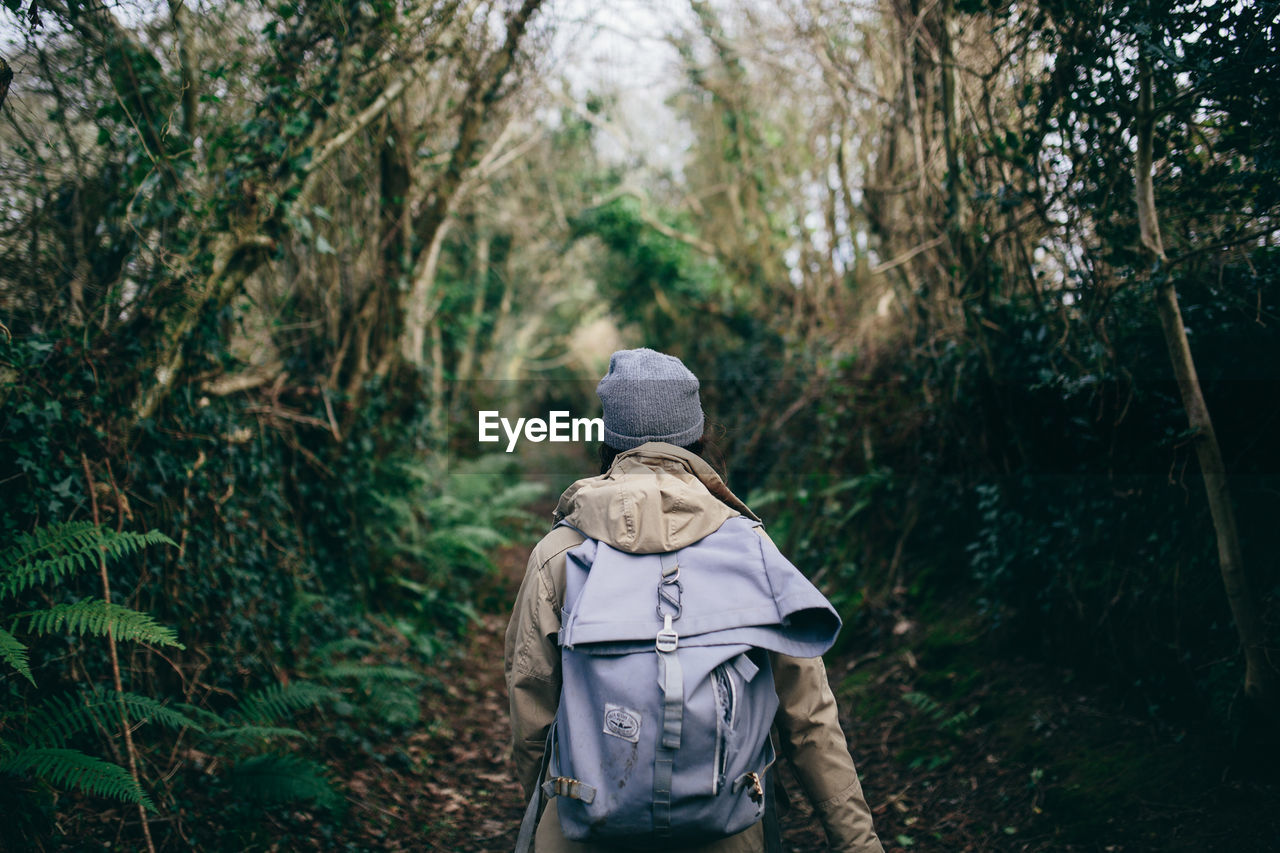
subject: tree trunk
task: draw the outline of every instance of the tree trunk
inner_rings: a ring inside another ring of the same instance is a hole
[[[7,62],[2,58],[0,58],[0,107],[3,107],[13,76],[13,72]]]
[[[183,0],[169,0],[169,8],[178,48],[179,64],[183,89],[182,94],[183,114],[182,125],[186,143],[193,144],[195,139],[198,104],[197,77],[190,49],[190,38],[189,13]]]
[[[463,183],[473,167],[473,161],[482,144],[481,131],[492,107],[500,98],[502,86],[515,63],[521,43],[531,19],[544,0],[523,0],[519,9],[508,18],[505,39],[500,48],[486,60],[470,82],[461,106],[462,117],[456,141],[443,174],[430,189],[425,210],[419,218],[417,237],[426,248],[416,264],[411,286],[402,299],[398,309],[400,320],[399,344],[401,357],[407,364],[424,367],[427,336],[426,323],[431,322],[434,280],[441,245],[450,221],[449,216],[463,189]]]
[[[456,377],[461,382],[468,382],[472,380],[478,342],[478,334],[482,319],[489,275],[490,253],[490,239],[486,231],[477,236],[475,252],[475,266],[473,272],[473,297],[463,350],[459,361]]]
[[[1189,424],[1196,433],[1195,446],[1217,539],[1220,570],[1226,595],[1243,649],[1245,665],[1244,695],[1269,717],[1277,711],[1277,676],[1266,656],[1266,631],[1246,572],[1223,457],[1203,394],[1173,285],[1167,281],[1158,286],[1155,303]],[[1157,267],[1165,260],[1154,196],[1152,173],[1154,123],[1151,72],[1143,58],[1140,63],[1140,86],[1137,117],[1138,146],[1135,161],[1135,187],[1142,248]]]
[[[400,335],[401,358],[408,364],[421,367],[425,364],[428,326],[435,318],[435,307],[439,301],[434,291],[437,271],[443,243],[451,228],[453,220],[446,219],[433,229],[431,242],[418,259],[406,301],[404,326]]]

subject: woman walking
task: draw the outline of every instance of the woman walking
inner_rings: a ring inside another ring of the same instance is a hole
[[[829,604],[778,554],[757,519],[703,457],[704,420],[697,379],[677,358],[646,349],[616,351],[598,388],[605,427],[601,475],[576,482],[561,497],[555,513],[557,524],[533,549],[506,634],[505,662],[516,771],[531,804],[521,842],[541,853],[598,853],[637,845],[693,853],[755,853],[779,849],[767,768],[774,752],[770,743],[752,747],[743,767],[759,772],[728,772],[720,747],[748,735],[714,733],[699,741],[697,701],[710,696],[716,732],[749,716],[749,701],[769,710],[777,741],[821,821],[831,849],[845,853],[883,853],[838,716],[821,657],[839,624]],[[608,572],[633,572],[636,583],[600,606],[626,607],[633,597],[642,611],[654,609],[648,566],[659,584],[655,619],[666,619],[656,644],[613,643],[644,654],[648,676],[635,679],[635,690],[654,692],[657,711],[643,710],[639,699],[602,704],[599,718],[582,722],[576,710],[572,739],[556,714],[573,699],[600,660],[623,660],[576,654],[567,609],[589,599],[591,584],[604,585]],[[743,626],[695,611],[699,586],[714,574],[725,601],[748,601],[753,593],[744,574],[740,590],[732,572],[751,562],[769,581],[759,587],[792,603],[793,615],[785,616],[782,602],[771,602],[783,616],[766,639],[758,626]],[[602,767],[578,767],[574,774],[556,775],[566,753],[587,742],[593,737],[622,752],[599,752],[648,763],[640,831],[632,837],[618,827],[635,816],[600,812],[610,803],[624,803],[631,766],[611,766],[623,759],[601,758]],[[716,800],[741,799],[748,812],[731,803],[737,821],[689,835],[674,816],[706,810]],[[720,784],[681,806],[682,772],[701,761],[721,767]],[[733,660],[698,670],[697,654],[754,637]],[[830,636],[818,646],[795,639],[806,618],[831,621]],[[727,630],[725,639],[699,641],[690,630],[708,620]],[[767,682],[755,670],[773,675],[766,706],[751,690]],[[656,727],[655,743],[643,752],[645,727]],[[710,687],[698,686],[700,672]]]

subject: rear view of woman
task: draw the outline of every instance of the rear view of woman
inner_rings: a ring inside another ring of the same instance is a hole
[[[690,830],[677,816],[697,812],[714,797],[680,797],[689,768],[726,763],[724,756],[696,753],[718,751],[725,738],[699,737],[696,705],[702,692],[718,701],[724,717],[707,726],[728,729],[755,685],[772,683],[767,706],[783,756],[789,758],[833,849],[845,853],[882,853],[819,654],[835,635],[816,646],[785,636],[827,603],[774,548],[757,519],[702,456],[704,423],[697,379],[678,359],[649,349],[616,351],[598,388],[605,428],[601,475],[578,481],[561,496],[555,515],[557,525],[533,549],[506,634],[505,662],[516,772],[531,805],[520,843],[541,853],[590,853],[639,847],[712,853],[754,853],[779,849],[768,772],[732,773],[712,788],[720,799],[737,798],[746,804],[749,826]],[[616,594],[605,603],[666,623],[656,642],[603,644],[593,657],[573,648],[571,626],[562,625],[562,615],[606,582],[605,573],[613,571]],[[591,692],[581,681],[623,651],[643,655],[649,667],[630,689],[652,694],[657,711],[642,710],[639,699],[599,703],[599,714],[587,720],[575,707],[574,737],[557,739],[554,728],[566,730],[570,720],[556,721],[564,690]],[[594,738],[647,766],[636,772],[629,766],[576,767],[573,774],[556,775],[577,742]],[[781,615],[769,636],[761,626],[739,625],[717,613],[716,589],[723,590],[723,607],[764,607]],[[710,687],[702,687],[696,659],[716,644],[742,641],[744,652],[704,676]],[[598,816],[602,807],[640,795],[644,814]],[[725,639],[690,636],[696,624],[730,628]],[[743,574],[741,590],[732,574],[738,564],[760,564],[754,583]],[[633,835],[617,827],[624,818],[645,827]],[[638,793],[626,788],[633,771],[646,782]],[[577,654],[573,667],[562,667],[562,655]],[[776,649],[809,650],[814,656],[791,655]],[[562,626],[571,635],[562,653]],[[788,619],[786,607],[803,608]],[[772,744],[759,748],[772,759]],[[644,752],[646,733],[655,744]]]

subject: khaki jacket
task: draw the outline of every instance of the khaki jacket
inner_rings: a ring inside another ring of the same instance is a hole
[[[718,529],[726,519],[740,514],[758,520],[702,458],[681,447],[652,441],[619,455],[607,474],[575,482],[561,497],[555,515],[585,534],[621,550],[636,553],[666,552],[686,547]],[[803,659],[773,653],[772,662],[780,705],[775,722],[783,755],[790,759],[796,774],[823,825],[831,848],[842,853],[883,853],[839,720],[836,705],[821,658]],[[567,552],[583,540],[574,529],[556,527],[541,540],[531,554],[506,633],[504,666],[513,732],[513,758],[526,798],[534,792],[547,734],[555,716],[560,690],[560,657],[556,638],[560,625]],[[553,797],[539,822],[535,845],[536,853],[605,853],[606,847],[571,842],[562,836]],[[757,853],[764,850],[763,830],[759,822],[746,831],[718,842],[672,853]]]

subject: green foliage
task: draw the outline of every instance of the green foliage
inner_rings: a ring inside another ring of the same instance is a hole
[[[35,681],[30,669],[29,654],[26,646],[5,629],[0,628],[0,657],[10,666],[21,674],[34,685]]]
[[[73,603],[56,605],[47,609],[13,614],[12,618],[17,625],[26,618],[28,631],[40,635],[46,635],[60,631],[148,643],[160,646],[183,647],[173,629],[158,624],[149,616],[123,606],[94,599],[86,599]]]
[[[954,597],[976,610],[1010,647],[1095,674],[1117,686],[1145,713],[1176,718],[1227,717],[1239,674],[1232,651],[1237,645],[1216,565],[1215,541],[1190,441],[1157,323],[1137,290],[1113,294],[1106,320],[1109,348],[1093,335],[1084,316],[1073,320],[1066,338],[1047,328],[1045,305],[1029,295],[989,305],[984,316],[1000,329],[999,334],[971,333],[934,350],[896,349],[863,366],[855,362],[817,405],[805,442],[787,447],[787,469],[774,473],[762,512],[785,550],[800,556],[853,622],[868,607],[930,606]],[[1214,285],[1187,278],[1178,282],[1211,410],[1230,463],[1246,558],[1270,613],[1274,608],[1276,528],[1267,520],[1276,507],[1273,476],[1280,462],[1264,426],[1276,418],[1280,342],[1238,298],[1249,287],[1268,318],[1277,310],[1277,270],[1272,250],[1259,250],[1240,263],[1222,266]]]
[[[57,583],[72,575],[97,566],[98,552],[112,560],[134,555],[147,546],[160,544],[177,545],[170,538],[157,531],[138,533],[127,531],[118,532],[96,526],[87,520],[47,526],[19,535],[13,544],[0,553],[0,598],[14,596],[37,584]]]
[[[26,748],[0,759],[0,773],[20,775],[28,774],[56,786],[83,791],[90,794],[142,805],[151,811],[155,810],[154,804],[123,767],[73,749],[59,748]]]
[[[913,691],[903,694],[902,699],[919,713],[919,718],[937,733],[945,736],[952,746],[938,751],[928,746],[933,739],[926,737],[920,738],[914,743],[909,743],[902,756],[907,759],[910,767],[933,771],[950,764],[954,759],[954,746],[962,740],[965,734],[965,727],[980,710],[976,707],[949,714],[944,706],[932,697],[922,692]]]
[[[237,764],[232,772],[232,789],[236,796],[250,802],[277,803],[312,802],[319,808],[334,809],[342,802],[341,795],[336,792],[326,776],[325,768],[314,761],[290,754],[264,754],[249,758]]]
[[[621,195],[607,203],[584,211],[574,223],[575,236],[596,236],[611,250],[620,254],[619,260],[630,269],[631,280],[611,282],[619,290],[614,295],[625,298],[621,306],[633,313],[651,305],[655,289],[661,289],[664,295],[693,299],[705,299],[716,291],[717,278],[715,266],[697,255],[691,246],[659,231],[647,222],[641,200],[632,195]],[[658,215],[658,223],[692,237],[688,222],[664,212]],[[629,292],[638,288],[640,293]]]
[[[600,206],[583,211],[573,222],[573,233],[578,238],[593,236],[600,240],[608,250],[600,277],[602,294],[614,307],[623,322],[638,325],[641,337],[648,344],[664,351],[682,348],[692,341],[694,325],[736,310],[724,275],[715,263],[702,256],[685,243],[664,234],[645,221],[640,200],[626,194]],[[661,212],[662,224],[680,232],[688,225]]]
[[[932,722],[938,731],[944,733],[958,733],[977,713],[979,709],[975,707],[948,715],[945,708],[933,698],[924,693],[912,691],[902,695],[904,700]]]
[[[499,547],[512,541],[512,533],[531,530],[538,521],[524,508],[545,490],[541,484],[521,481],[509,460],[495,454],[471,460],[453,460],[449,465],[390,460],[386,466],[394,475],[395,489],[380,489],[371,493],[372,511],[364,517],[369,527],[369,541],[378,544],[373,557],[392,569],[390,580],[395,598],[384,598],[384,606],[407,614],[416,626],[409,625],[411,634],[442,629],[457,633],[475,618],[470,602],[478,585],[496,570],[490,556]]]
[[[184,738],[218,760],[219,773],[178,773],[167,795],[204,809],[191,829],[211,844],[210,826],[258,826],[287,795],[332,804],[341,800],[315,771],[316,749],[335,741],[368,751],[370,740],[418,722],[419,682],[378,664],[365,671],[345,658],[367,657],[371,647],[348,633],[364,630],[362,601],[375,602],[424,655],[433,654],[474,619],[468,598],[493,572],[487,550],[531,522],[521,508],[538,490],[489,462],[436,470],[422,460],[423,397],[373,390],[341,443],[326,434],[295,434],[261,426],[248,409],[253,399],[212,397],[207,405],[181,391],[170,417],[144,427],[126,458],[113,458],[114,472],[135,513],[182,533],[183,551],[140,548],[163,541],[157,534],[90,532],[81,521],[50,530],[32,521],[86,502],[79,464],[62,466],[57,447],[74,448],[95,440],[83,417],[88,410],[110,410],[110,391],[94,384],[92,371],[78,368],[84,350],[43,347],[40,337],[8,340],[0,333],[0,365],[21,364],[28,380],[1,388],[0,426],[12,454],[0,455],[0,517],[6,525],[8,565],[0,566],[0,584],[15,593],[0,600],[0,659],[7,671],[22,671],[33,616],[36,630],[78,631],[116,630],[118,638],[165,642],[159,623],[180,624],[186,648],[217,651],[199,677],[218,690],[203,708],[160,702],[164,710],[126,692],[130,722],[151,721],[134,734],[140,751],[169,753],[175,727],[189,724]],[[12,694],[17,713],[3,717],[1,743],[8,752],[45,744],[97,754],[119,734],[119,711],[110,698],[67,693],[55,682],[66,657],[41,657],[44,643],[33,647],[29,671],[44,689]],[[97,547],[107,545],[114,590],[140,588],[149,620],[93,601]],[[52,829],[33,817],[32,822],[5,826],[2,841],[22,848]],[[103,649],[81,642],[69,647],[96,678],[107,675]],[[126,682],[173,684],[165,662],[126,676]],[[52,816],[55,803],[36,804],[44,789],[19,787],[21,808]],[[261,683],[267,669],[302,668],[310,679],[292,678],[286,687]],[[273,792],[241,809],[239,796],[269,783]],[[223,355],[216,346],[191,355],[198,362],[215,364]],[[228,691],[244,698],[230,707],[213,703]],[[55,596],[51,607],[40,606],[46,592]],[[247,429],[253,439],[227,441]],[[237,774],[250,761],[243,785]],[[184,670],[191,661],[173,656]]]
[[[1239,683],[1238,644],[1222,591],[1213,530],[1184,411],[1150,295],[1154,284],[1174,286],[1227,465],[1248,570],[1272,637],[1280,608],[1275,477],[1280,465],[1273,434],[1280,377],[1280,268],[1273,242],[1280,161],[1271,155],[1276,120],[1275,3],[1164,6],[1047,2],[1030,7],[975,3],[956,6],[956,32],[975,31],[994,22],[1039,45],[1051,62],[1030,66],[1020,93],[986,85],[972,89],[1025,112],[964,124],[958,141],[971,220],[935,257],[885,273],[902,312],[877,335],[854,339],[866,351],[831,364],[819,345],[797,356],[828,379],[769,446],[776,460],[755,491],[774,537],[824,584],[849,618],[880,612],[886,621],[951,600],[978,612],[1005,648],[1070,665],[1116,686],[1134,707],[1159,719],[1225,722]],[[1137,247],[1132,144],[1140,55],[1154,76],[1157,113],[1155,195],[1168,261],[1153,271]],[[951,201],[940,191],[924,209],[869,223],[875,235],[907,247],[946,227]],[[902,132],[916,133],[916,116],[887,121],[880,155],[892,161]],[[1004,225],[1016,213],[1036,223],[1027,229]],[[756,402],[758,413],[782,407]]]
[[[144,696],[90,689],[80,695],[56,695],[25,709],[0,714],[0,773],[32,776],[46,783],[155,808],[139,784],[123,767],[66,746],[78,735],[118,731],[132,713],[137,722],[153,720],[171,728],[200,728],[185,714]],[[99,559],[117,559],[136,554],[149,544],[174,544],[157,531],[144,534],[113,533],[91,523],[73,522],[39,528],[20,536],[0,554],[0,604],[12,607],[12,601],[38,584],[57,588],[75,575],[97,567]],[[176,632],[137,610],[95,599],[86,599],[4,615],[12,627],[25,625],[26,632],[39,637],[65,632],[180,648]],[[0,630],[0,657],[35,686],[27,646],[7,630]]]
[[[296,712],[315,708],[336,698],[335,692],[330,688],[309,681],[295,681],[285,685],[275,685],[250,693],[233,709],[226,714],[229,720],[252,725],[263,725],[289,718]]]
[[[706,3],[698,16],[717,65],[701,69],[698,45],[682,40],[693,84],[681,116],[697,139],[679,174],[654,182],[653,204],[619,192],[627,167],[597,163],[591,118],[566,108],[536,147],[511,148],[500,181],[455,210],[432,293],[431,369],[448,384],[469,342],[515,337],[511,365],[567,376],[565,335],[594,301],[641,343],[675,351],[703,378],[707,413],[728,425],[733,487],[766,516],[771,533],[859,627],[952,597],[972,607],[1017,648],[1087,665],[1126,686],[1146,707],[1225,716],[1235,686],[1234,641],[1213,568],[1212,541],[1187,434],[1142,287],[1129,182],[1136,55],[1152,62],[1159,106],[1157,196],[1177,287],[1234,480],[1245,546],[1271,626],[1277,621],[1276,496],[1277,262],[1270,225],[1279,202],[1275,2],[1158,6],[1050,1],[1028,7],[964,0],[954,5],[956,39],[996,24],[1017,30],[1009,73],[963,75],[961,102],[1025,114],[987,135],[971,115],[959,140],[975,216],[970,234],[947,230],[947,242],[974,248],[971,268],[927,247],[946,213],[933,172],[918,176],[912,262],[856,272],[879,233],[848,176],[885,162],[911,159],[845,97],[830,125],[789,128],[786,119],[823,106],[769,105]],[[359,747],[418,720],[422,684],[411,668],[386,661],[362,617],[374,609],[425,658],[467,628],[494,573],[493,554],[531,521],[521,508],[537,494],[499,459],[462,463],[430,414],[435,378],[398,358],[403,289],[429,241],[410,204],[458,177],[447,163],[453,128],[434,120],[469,110],[429,109],[431,130],[389,113],[365,127],[303,192],[312,157],[428,43],[449,44],[448,20],[424,19],[432,33],[405,32],[415,8],[341,2],[261,7],[216,4],[186,33],[202,66],[184,80],[179,39],[161,18],[94,33],[96,14],[57,15],[28,40],[31,108],[15,114],[1,146],[22,169],[0,205],[0,606],[0,654],[6,698],[0,756],[27,755],[24,774],[87,791],[75,764],[118,734],[120,702],[148,751],[167,755],[178,730],[233,773],[177,773],[170,801],[235,835],[236,791],[254,802],[337,801],[311,753],[318,741]],[[207,696],[207,708],[66,686],[71,672],[97,682],[108,670],[103,646],[85,635],[167,646],[173,658],[139,652],[126,683]],[[110,521],[170,531],[183,550],[158,533],[113,533],[78,520],[89,500],[80,457],[111,460]],[[921,63],[877,110],[919,103],[910,131],[939,125],[936,67]],[[852,302],[895,280],[902,327],[867,345]],[[136,417],[171,337],[179,341],[172,392],[148,418]],[[131,609],[90,598],[99,553],[113,560],[113,589],[137,591]],[[831,3],[813,32],[834,51],[858,41]],[[922,723],[955,732],[964,724],[916,695]],[[558,282],[549,274],[571,250],[590,258]],[[914,32],[932,39],[942,6],[923,11]],[[807,235],[818,202],[831,234]],[[248,373],[279,361],[264,386]],[[978,77],[995,97],[969,100]],[[430,66],[448,92],[449,65]],[[248,375],[241,391],[212,387]],[[464,45],[484,35],[463,21]],[[481,272],[478,235],[492,250]],[[222,240],[254,239],[228,253]]]
[[[17,537],[16,543],[0,553],[0,599],[13,598],[38,583],[61,583],[71,576],[96,566],[100,554],[114,558],[130,555],[151,544],[172,543],[167,537],[154,531],[144,534],[113,533],[90,523],[75,522],[40,528]],[[123,606],[94,599],[86,599],[35,610],[5,614],[12,628],[26,622],[26,631],[40,637],[61,631],[182,648],[173,630],[158,623],[148,615]],[[0,629],[0,654],[6,662],[34,684],[26,646],[9,631]]]
[[[873,469],[865,474],[839,479],[832,473],[818,473],[805,476],[793,476],[781,481],[786,487],[753,493],[747,502],[757,513],[775,520],[770,525],[771,536],[786,544],[788,556],[798,565],[811,567],[811,575],[817,583],[826,583],[831,601],[846,614],[856,612],[865,592],[853,583],[858,576],[863,556],[855,539],[836,535],[836,531],[856,529],[865,513],[886,511],[893,498],[894,477],[889,470]],[[840,567],[838,579],[830,578],[831,568]]]
[[[400,666],[380,665],[354,661],[340,661],[320,668],[320,677],[340,683],[352,684],[353,694],[370,719],[379,721],[384,725],[393,729],[416,725],[420,719],[419,693],[424,679],[419,673]]]
[[[230,768],[219,781],[230,786],[231,791],[259,808],[263,805],[312,802],[322,808],[333,809],[342,800],[316,760],[285,750],[289,741],[313,742],[311,735],[294,726],[282,725],[308,712],[315,712],[339,700],[339,693],[328,686],[311,681],[296,680],[250,692],[222,715],[209,714],[211,724],[203,733],[205,749],[228,760]]]
[[[122,705],[130,721],[137,724],[153,723],[174,731],[186,729],[203,734],[211,716],[208,712],[189,706],[165,703],[151,697],[129,692],[120,693],[95,686],[84,690],[51,696],[30,708],[24,715],[28,720],[20,735],[20,741],[31,748],[61,748],[85,733],[94,735],[119,729]]]
[[[240,726],[231,726],[208,733],[208,737],[216,742],[226,742],[234,746],[250,748],[263,746],[278,739],[298,738],[309,741],[310,736],[295,728],[282,726],[242,725]]]

